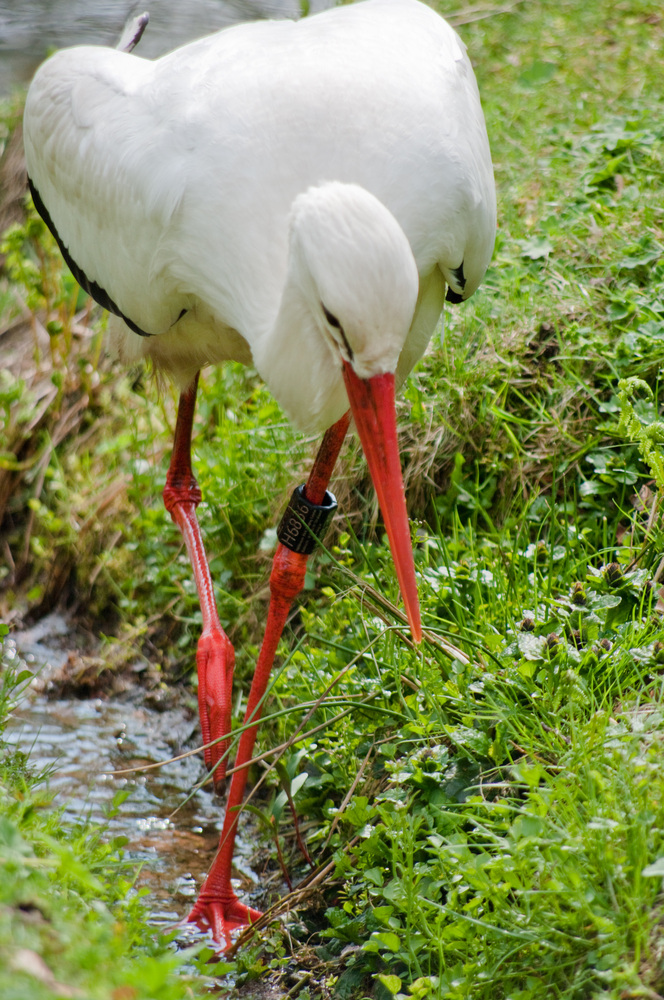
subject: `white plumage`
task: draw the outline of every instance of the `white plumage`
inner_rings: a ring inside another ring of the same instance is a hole
[[[443,304],[443,280],[465,298],[478,287],[491,256],[495,226],[495,199],[489,148],[473,72],[460,39],[442,19],[416,0],[368,0],[296,22],[259,22],[226,29],[153,62],[116,50],[86,46],[58,52],[41,67],[30,88],[25,113],[25,145],[29,175],[62,242],[88,279],[97,283],[141,330],[159,337],[141,338],[125,330],[116,340],[127,361],[147,354],[184,386],[202,365],[230,358],[253,363],[289,415],[304,431],[320,430],[338,418],[347,404],[338,362],[329,357],[329,329],[315,296],[298,294],[297,281],[308,261],[289,259],[289,225],[296,196],[331,181],[359,185],[371,193],[394,215],[410,244],[421,280],[421,300],[398,372],[402,378],[423,353]],[[364,275],[342,265],[357,221],[358,192],[323,188],[316,196],[317,211],[306,212],[306,199],[297,202],[311,271],[322,271],[339,302],[323,303],[332,313],[398,313],[390,333],[382,326],[373,354],[391,339],[405,339],[410,322],[405,278],[394,285],[391,272],[367,302]],[[387,237],[384,212],[361,224],[367,252],[358,262],[380,282],[376,260]],[[408,255],[395,248],[395,271],[409,269]],[[349,340],[354,325],[338,316]],[[453,274],[463,263],[464,287]],[[288,305],[288,331],[279,327]],[[311,372],[315,379],[295,377],[295,372]],[[312,408],[312,386],[320,401]]]

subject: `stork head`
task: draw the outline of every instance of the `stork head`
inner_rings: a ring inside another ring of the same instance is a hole
[[[362,187],[331,182],[308,190],[294,201],[291,218],[289,282],[297,287],[296,301],[303,302],[325,348],[314,354],[320,370],[311,378],[324,404],[326,392],[329,410],[324,426],[328,426],[350,405],[378,498],[414,640],[421,640],[421,626],[411,542],[397,440],[395,405],[395,370],[411,326],[418,293],[418,273],[409,242],[395,218],[382,203]]]
[[[419,279],[411,248],[405,233],[392,214],[380,201],[361,186],[336,182],[311,188],[296,199],[292,207],[290,249],[292,262],[321,334],[335,358],[347,361],[360,379],[394,371],[410,329],[418,293]]]

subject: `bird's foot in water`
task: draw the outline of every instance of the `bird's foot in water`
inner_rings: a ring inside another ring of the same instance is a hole
[[[232,932],[240,928],[255,922],[262,916],[261,912],[240,902],[236,896],[231,893],[226,898],[206,901],[198,900],[187,918],[186,923],[195,923],[198,928],[203,931],[210,931],[214,940],[219,944],[223,944],[226,951],[232,944]]]

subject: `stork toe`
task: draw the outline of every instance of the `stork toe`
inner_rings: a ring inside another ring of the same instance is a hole
[[[232,933],[240,928],[256,922],[262,916],[261,912],[240,902],[232,892],[223,899],[216,899],[203,901],[199,898],[186,920],[187,923],[195,923],[198,928],[203,931],[210,931],[215,942],[224,945],[224,951],[232,945]]]

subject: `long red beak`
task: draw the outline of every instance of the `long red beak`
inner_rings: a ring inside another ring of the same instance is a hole
[[[421,620],[409,526],[397,439],[395,403],[395,379],[392,373],[377,375],[365,380],[359,377],[348,362],[343,361],[343,374],[352,412],[379,502],[413,639],[419,644],[422,637]]]

